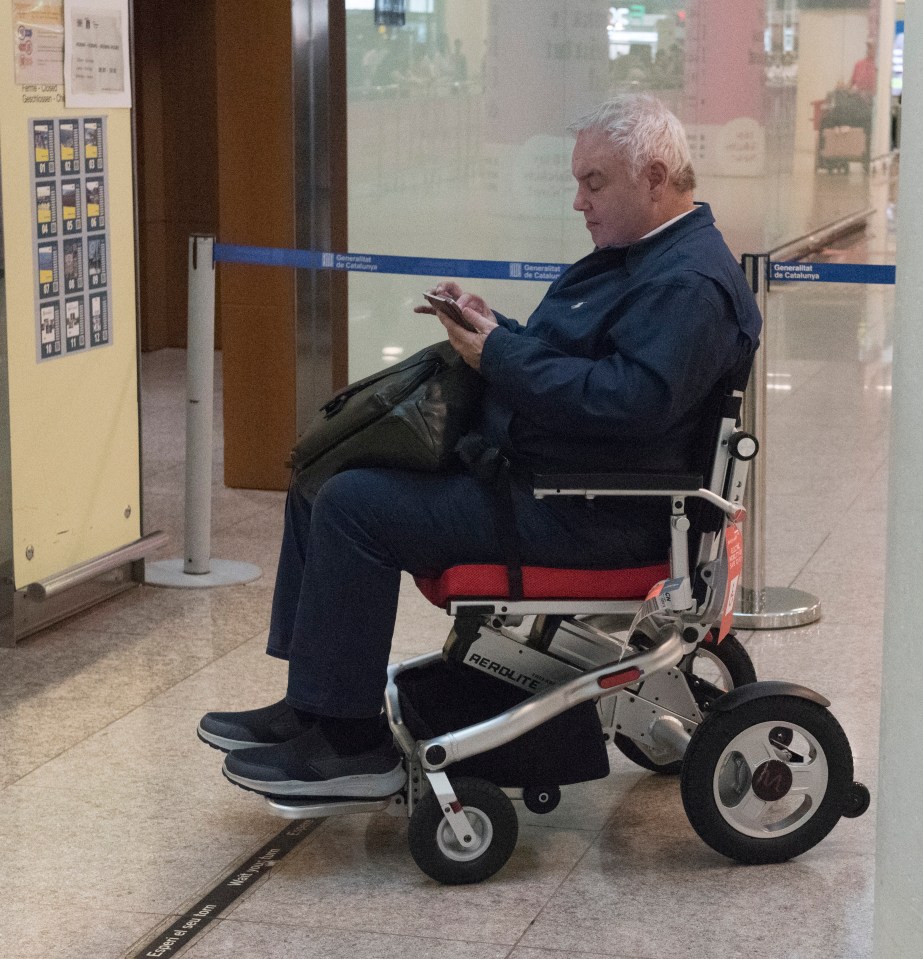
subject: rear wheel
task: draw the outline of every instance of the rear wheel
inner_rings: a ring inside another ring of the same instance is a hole
[[[728,634],[720,643],[704,642],[680,662],[679,668],[683,673],[700,710],[707,713],[715,699],[734,688],[756,681],[756,674],[751,660],[746,650],[733,634]],[[667,775],[678,775],[682,769],[683,759],[659,763],[652,759],[630,738],[622,734],[616,733],[613,740],[615,745],[626,757],[645,769]]]
[[[723,855],[748,864],[782,862],[807,851],[823,839],[843,814],[851,812],[856,803],[851,750],[846,736],[832,714],[820,704],[794,696],[776,695],[751,700],[725,711],[712,712],[693,734],[683,761],[681,781],[682,800],[692,827],[707,844]]]

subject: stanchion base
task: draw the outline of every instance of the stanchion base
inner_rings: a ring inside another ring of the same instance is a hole
[[[767,587],[762,593],[759,603],[749,603],[752,611],[736,611],[733,618],[734,627],[742,629],[774,629],[789,628],[809,624],[819,619],[821,612],[820,600],[812,594],[796,589],[785,587]],[[744,596],[744,600],[751,598]]]
[[[181,588],[201,588],[227,586],[247,583],[257,579],[263,574],[261,568],[250,563],[216,559],[209,559],[210,572],[205,574],[189,574],[184,572],[184,559],[169,559],[146,563],[145,571],[145,582],[150,585]]]

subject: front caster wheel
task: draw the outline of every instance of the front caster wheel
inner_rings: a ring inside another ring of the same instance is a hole
[[[453,781],[453,787],[471,827],[472,844],[462,846],[443,814],[439,801],[433,792],[428,793],[415,808],[409,822],[408,839],[411,854],[418,867],[427,875],[441,883],[451,885],[478,883],[490,877],[505,865],[514,850],[518,835],[518,819],[511,801],[497,786],[484,780],[463,777]]]
[[[719,853],[745,863],[783,862],[812,848],[828,834],[842,815],[853,792],[853,760],[848,740],[834,717],[820,704],[796,696],[772,695],[746,702],[728,710],[711,712],[693,735],[684,758],[681,779],[682,800],[691,824],[701,838]]]

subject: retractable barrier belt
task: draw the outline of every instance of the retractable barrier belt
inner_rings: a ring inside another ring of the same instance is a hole
[[[808,263],[797,261],[790,262],[770,262],[769,267],[769,278],[771,282],[788,282],[792,281],[813,282],[875,284],[895,284],[896,267],[891,265],[827,263]]]
[[[215,243],[214,248],[214,261],[275,266],[283,266],[316,270],[327,269],[389,274],[450,276],[485,279],[524,280],[550,282],[559,277],[570,264],[513,261],[449,259],[352,253],[337,253],[308,250],[291,250]]]
[[[556,279],[568,268],[569,264],[517,261],[452,259],[286,249],[215,243],[214,258],[216,262],[288,267],[317,270],[341,270],[357,272],[551,282]],[[891,265],[824,263],[809,263],[794,261],[769,263],[769,279],[773,282],[816,282],[882,284],[895,284],[895,267]]]

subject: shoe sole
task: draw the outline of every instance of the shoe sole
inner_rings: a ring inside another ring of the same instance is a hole
[[[236,750],[273,745],[269,743],[251,742],[240,741],[220,736],[205,730],[200,725],[197,729],[197,735],[200,740],[211,747],[220,751],[226,753]]]
[[[223,766],[222,773],[229,781],[243,789],[270,797],[287,797],[306,798],[321,797],[358,798],[385,798],[399,791],[406,782],[406,773],[402,761],[388,773],[347,776],[334,779],[309,782],[294,780],[277,782],[254,780],[231,773]]]

